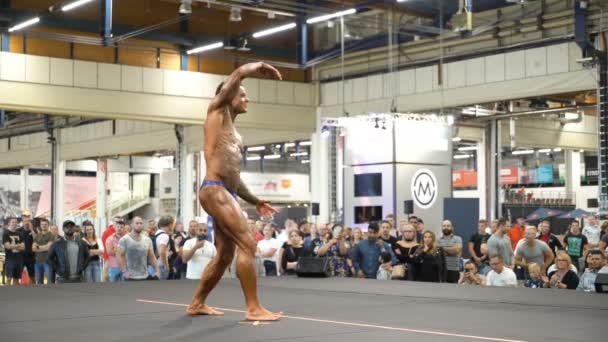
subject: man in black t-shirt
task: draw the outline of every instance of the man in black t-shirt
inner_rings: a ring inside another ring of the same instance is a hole
[[[392,229],[391,223],[387,221],[382,221],[380,227],[380,238],[390,245],[394,252],[395,246],[397,243],[398,239],[390,234]]]
[[[486,229],[488,225],[486,220],[483,219],[478,221],[478,232],[471,236],[469,241],[468,248],[471,258],[474,262],[480,274],[484,275],[490,271],[488,261],[487,249],[485,249],[485,254],[482,250],[482,245],[486,244],[491,235],[486,233]]]
[[[23,252],[25,249],[24,239],[21,232],[17,227],[17,218],[11,217],[8,220],[8,227],[4,231],[2,238],[2,243],[5,249],[5,265],[4,270],[8,280],[8,285],[15,286],[19,284],[23,267]]]
[[[565,235],[564,240],[564,246],[568,254],[572,260],[572,264],[579,270],[581,270],[581,257],[586,254],[588,247],[588,241],[586,236],[581,233],[580,224],[579,222],[575,220],[571,224],[569,232]]]
[[[23,242],[25,243],[25,249],[23,252],[23,265],[27,270],[28,275],[29,279],[29,284],[34,283],[35,279],[35,254],[32,249],[35,237],[36,237],[36,231],[32,223],[32,218],[28,215],[23,215],[22,220],[22,225],[19,229],[23,238]]]

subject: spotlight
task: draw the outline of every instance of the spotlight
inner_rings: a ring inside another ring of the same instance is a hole
[[[181,3],[179,7],[179,13],[182,14],[191,14],[192,12],[192,0],[181,0]]]
[[[382,125],[382,129],[385,130],[386,130],[386,125],[385,127],[386,119],[383,119]]]
[[[377,118],[375,118],[375,124],[374,128],[379,128],[379,119]]]
[[[238,46],[237,51],[246,52],[251,51],[251,48],[247,47],[248,41],[246,38],[240,38],[237,45]]]
[[[236,7],[232,7],[231,10],[230,17],[230,21],[233,22],[238,22],[242,21],[241,10],[241,9]]]
[[[330,133],[331,133],[329,127],[325,126],[323,126],[321,132],[322,137],[326,137],[325,138],[329,137]]]

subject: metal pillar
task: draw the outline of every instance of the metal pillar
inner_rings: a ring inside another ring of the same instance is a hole
[[[488,216],[491,220],[499,218],[502,216],[500,195],[501,195],[500,173],[501,169],[501,154],[502,150],[501,145],[501,136],[500,121],[496,120],[490,120],[489,126],[486,130],[486,141],[490,141],[489,170],[489,185],[490,185],[488,193],[490,211]]]
[[[566,194],[569,198],[571,196],[577,209],[586,206],[586,203],[578,203],[577,195],[581,190],[581,184],[580,180],[581,174],[581,153],[577,151],[569,150],[565,150],[565,157],[566,175],[565,180]]]
[[[29,168],[25,167],[24,167],[20,169],[20,208],[22,212],[29,210],[29,201],[28,190],[29,186],[28,182],[29,178]]]
[[[184,145],[184,129],[183,125],[175,125],[175,134],[177,139],[177,143],[175,157],[175,166],[177,170],[177,183],[176,190],[177,188],[176,201],[176,214],[175,214],[177,222],[183,222],[183,212],[182,208],[184,204],[183,201],[183,193],[184,173],[183,156],[186,149]]]
[[[183,72],[188,70],[188,56],[186,52],[186,48],[184,46],[180,46],[180,68]],[[180,21],[180,32],[183,33],[187,33],[188,31],[188,22],[187,20],[184,20]],[[181,15],[183,17],[182,18],[187,15]]]
[[[308,57],[308,50],[307,41],[308,39],[306,19],[304,16],[299,16],[296,21],[297,25],[297,63],[301,66],[307,65]]]
[[[598,54],[598,92],[597,112],[598,128],[598,167],[599,175],[598,180],[600,204],[600,214],[604,214],[608,213],[608,106],[607,102],[608,98],[608,70],[607,55],[602,52]]]
[[[107,159],[97,159],[96,186],[96,213],[97,223],[99,227],[105,229],[107,226],[108,221],[107,212],[107,171],[108,163]]]
[[[112,16],[113,0],[102,0],[100,3],[101,9],[100,14],[101,12],[101,30],[100,34],[103,40],[106,47],[113,36],[112,33]]]

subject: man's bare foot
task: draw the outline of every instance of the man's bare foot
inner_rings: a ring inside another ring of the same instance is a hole
[[[276,313],[271,312],[263,308],[259,308],[261,309],[251,310],[253,311],[247,311],[246,316],[246,320],[251,321],[276,321],[280,319],[283,315],[283,313],[282,312]]]
[[[223,315],[225,314],[222,312],[214,309],[210,307],[205,304],[190,304],[186,310],[187,314],[192,316],[199,315],[224,316]]]

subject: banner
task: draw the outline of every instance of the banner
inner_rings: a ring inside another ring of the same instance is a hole
[[[508,167],[510,168],[505,168],[501,169],[501,184],[519,184],[519,171],[517,167]]]
[[[453,187],[458,188],[473,187],[477,187],[477,171],[473,170],[454,170],[452,173],[452,177]]]
[[[295,201],[306,202],[310,201],[310,195],[309,176],[305,174],[284,174],[262,173],[250,173],[242,172],[241,178],[250,191],[257,196],[263,199],[267,199],[277,201]]]
[[[585,165],[584,175],[585,181],[590,182],[597,182],[599,173],[598,169],[597,156],[585,156],[584,159],[584,167]]]
[[[537,181],[537,183],[542,184],[552,184],[553,182],[553,166],[550,164],[546,164],[544,165],[540,165],[537,169],[536,175]]]

